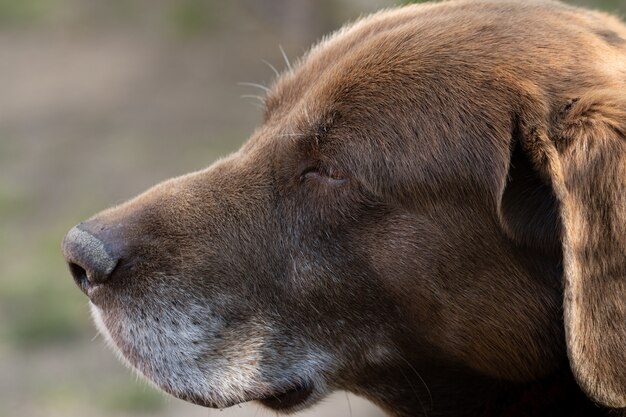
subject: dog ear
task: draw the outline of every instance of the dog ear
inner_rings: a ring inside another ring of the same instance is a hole
[[[510,237],[518,243],[562,258],[564,294],[563,306],[566,339],[571,369],[580,386],[590,398],[606,406],[616,408],[626,407],[626,98],[621,87],[583,95],[567,102],[558,110],[539,118],[539,112],[518,115],[515,122],[509,174],[501,199],[499,212],[502,225]]]

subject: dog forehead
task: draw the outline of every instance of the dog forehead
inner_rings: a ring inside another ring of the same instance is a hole
[[[308,140],[315,138],[321,133],[342,131],[338,135],[343,141],[359,137],[358,144],[370,143],[372,138],[384,140],[410,136],[418,126],[423,138],[438,136],[439,125],[436,121],[448,107],[443,101],[459,95],[450,81],[460,69],[446,65],[456,52],[449,41],[453,35],[444,31],[440,37],[424,34],[438,29],[427,20],[424,30],[417,30],[415,24],[423,21],[420,15],[433,6],[400,8],[375,14],[341,30],[318,44],[291,70],[278,80],[267,99],[266,125],[271,126],[275,137],[294,136]],[[446,146],[445,140],[429,145],[424,141],[416,141],[415,145]],[[466,80],[458,76],[459,85]],[[479,109],[480,105],[472,105],[472,109]],[[463,126],[458,121],[454,126]],[[450,110],[449,117],[454,117]]]
[[[372,121],[390,120],[407,116],[397,111],[413,107],[417,103],[432,103],[423,93],[431,92],[448,79],[465,82],[459,62],[483,69],[493,64],[486,62],[480,49],[468,51],[458,47],[463,38],[470,38],[478,26],[490,25],[496,14],[479,7],[475,15],[470,14],[475,1],[411,6],[383,11],[362,19],[323,39],[276,82],[266,101],[266,119],[289,119],[292,125],[313,124],[308,130],[313,132],[318,125],[324,125],[331,114],[338,114],[357,123],[366,119]],[[439,96],[451,91],[436,91]]]
[[[402,81],[418,81],[452,75],[455,80],[463,81],[465,70],[520,72],[528,76],[526,62],[541,62],[550,67],[559,67],[563,62],[555,62],[551,51],[559,51],[561,61],[579,61],[578,50],[565,50],[566,38],[576,38],[584,44],[593,43],[595,48],[605,52],[606,44],[623,39],[614,31],[615,27],[608,30],[600,23],[606,23],[606,17],[589,13],[583,14],[567,5],[552,1],[468,0],[454,0],[438,3],[422,4],[387,10],[365,17],[324,38],[278,80],[267,101],[270,114],[274,109],[285,111],[302,99],[328,108],[328,100],[350,97],[352,106],[360,100],[367,103],[376,98],[411,97],[411,90],[394,91],[389,89],[401,86]],[[549,70],[544,73],[530,74],[534,77],[553,77]],[[574,33],[571,28],[575,25],[585,29]]]
[[[336,35],[315,48],[291,71],[278,80],[267,100],[268,114],[277,113],[282,114],[286,112],[293,114],[294,110],[303,117],[308,117],[305,112],[317,114],[322,118],[327,118],[329,113],[341,110],[342,106],[350,106],[353,112],[361,106],[371,105],[373,100],[389,99],[388,86],[401,81],[402,69],[414,64],[408,61],[412,55],[407,49],[402,47],[402,40],[399,35],[403,29],[399,28],[396,34],[389,34],[382,38],[372,39],[367,42],[354,42],[351,36]],[[406,36],[415,36],[413,32],[407,31]]]

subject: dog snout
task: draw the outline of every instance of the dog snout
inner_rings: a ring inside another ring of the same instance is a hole
[[[89,289],[104,284],[110,279],[113,272],[120,261],[121,245],[110,233],[98,233],[106,229],[87,222],[73,227],[64,238],[62,246],[64,256],[74,280],[83,292],[89,295]]]

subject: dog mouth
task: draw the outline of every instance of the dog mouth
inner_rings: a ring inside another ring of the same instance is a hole
[[[178,398],[192,403],[198,405],[210,408],[219,409],[228,408],[243,403],[251,401],[258,401],[264,406],[276,411],[289,411],[302,407],[312,395],[314,390],[312,385],[308,384],[299,384],[289,389],[258,398],[251,397],[246,400],[237,400],[229,402],[218,402],[208,401],[201,397],[196,395],[186,394],[171,394]]]
[[[287,410],[295,408],[307,402],[313,392],[313,386],[310,384],[299,384],[285,391],[279,392],[256,400],[265,406],[274,410]]]

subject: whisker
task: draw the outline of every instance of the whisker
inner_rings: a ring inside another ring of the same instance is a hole
[[[406,375],[402,369],[403,368],[398,368],[400,372],[409,385],[409,386],[415,395],[425,416],[427,417],[428,415],[427,411],[423,403],[419,394],[415,388],[414,387],[410,380]]]
[[[398,355],[400,359],[402,359],[409,367],[420,380],[424,386],[428,394],[430,403],[430,407],[432,410],[433,406],[433,400],[432,395],[428,386],[422,377],[419,373],[412,365],[410,362],[400,355]]]
[[[349,413],[350,417],[352,417],[353,416],[352,411],[352,409],[349,397],[347,392],[345,392],[346,399],[348,404]]]
[[[264,111],[265,111],[265,100],[264,98],[260,96],[256,96],[253,94],[242,94],[242,95],[238,97],[245,98],[252,98],[252,99],[260,101],[260,103],[259,103],[255,101],[250,101],[249,103],[258,108]]]
[[[250,101],[252,102],[248,102],[252,105],[263,111],[265,111],[265,106],[255,101]],[[243,97],[242,95],[242,98],[246,98],[248,97]]]
[[[291,64],[282,46],[283,45],[279,45],[279,48],[285,62],[289,71],[289,72],[293,72],[293,69]]]
[[[249,95],[245,94],[240,96],[242,98],[250,98],[258,100],[262,103],[264,104],[265,103],[265,99],[261,96],[255,95]]]
[[[261,61],[269,67],[274,73],[277,79],[278,78],[280,77],[280,73],[276,68],[275,66],[274,66],[268,61],[264,59],[261,59]]]
[[[265,91],[267,93],[268,93],[272,90],[270,88],[264,85],[256,83],[248,82],[238,82],[237,84],[241,86],[249,86],[261,89]]]

